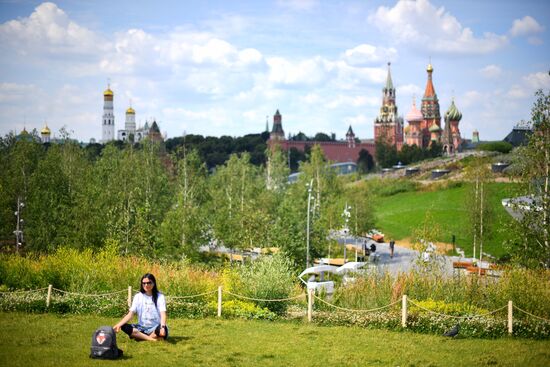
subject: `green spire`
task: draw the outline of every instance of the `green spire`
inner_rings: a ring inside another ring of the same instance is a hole
[[[390,71],[390,67],[391,63],[389,61],[388,64],[388,72],[386,86],[385,88],[388,89],[393,89],[393,85]]]

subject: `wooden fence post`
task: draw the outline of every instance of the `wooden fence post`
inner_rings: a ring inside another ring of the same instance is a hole
[[[407,322],[407,296],[404,294],[402,298],[402,327],[404,327],[405,329]]]
[[[221,317],[222,309],[222,286],[219,286],[218,289],[218,304],[217,313],[217,317]]]
[[[131,307],[132,303],[132,287],[130,286],[128,286],[128,297],[127,299],[128,307]]]
[[[49,307],[51,298],[52,287],[51,283],[48,287],[48,290],[46,304],[47,308]]]
[[[508,305],[508,332],[511,336],[513,332],[513,304],[511,300],[509,300]]]
[[[309,289],[308,292],[308,308],[307,312],[308,322],[312,322],[312,318],[313,302],[313,297],[314,291],[313,289]]]

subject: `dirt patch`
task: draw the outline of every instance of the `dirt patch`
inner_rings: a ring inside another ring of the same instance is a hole
[[[436,242],[434,244],[436,247],[437,252],[441,254],[445,254],[453,250],[453,246],[452,243]],[[410,249],[415,249],[411,238],[403,238],[405,239],[396,240],[395,242],[396,246],[399,246],[404,247]]]

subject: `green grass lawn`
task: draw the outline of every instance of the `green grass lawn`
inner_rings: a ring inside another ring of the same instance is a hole
[[[540,341],[505,338],[494,340],[455,338],[378,330],[369,330],[356,327],[324,327],[298,322],[280,322],[206,319],[200,320],[176,319],[169,322],[172,338],[167,342],[137,342],[128,340],[125,334],[118,334],[118,345],[124,352],[123,360],[116,361],[101,361],[88,359],[92,331],[100,325],[113,325],[117,320],[95,316],[67,316],[12,313],[0,313],[1,335],[0,366],[101,366],[108,365],[159,366],[353,366],[548,366],[550,362],[550,341]]]
[[[469,193],[469,184],[465,184],[461,187],[458,187],[429,192],[416,191],[402,193],[386,197],[380,197],[377,201],[376,215],[378,228],[387,235],[399,239],[410,237],[415,227],[420,225],[424,222],[427,212],[431,212],[434,223],[438,224],[441,230],[439,241],[451,243],[452,234],[456,236],[456,245],[466,250],[466,255],[471,257],[473,238],[468,232],[469,225],[468,214],[466,206]],[[513,185],[505,183],[492,183],[488,184],[489,203],[493,212],[492,235],[484,240],[484,251],[498,257],[506,252],[501,243],[506,237],[506,232],[498,230],[503,224],[512,220],[501,204],[501,200],[512,195]]]

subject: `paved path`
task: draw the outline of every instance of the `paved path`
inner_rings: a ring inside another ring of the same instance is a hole
[[[421,255],[418,251],[400,246],[396,243],[394,250],[394,258],[390,257],[389,243],[377,243],[369,239],[367,239],[369,247],[371,243],[375,243],[376,247],[376,252],[374,252],[380,256],[378,262],[373,264],[381,273],[387,271],[393,275],[404,272],[408,272],[417,267],[417,262]],[[441,255],[437,256],[444,261],[443,268],[445,273],[449,275],[453,275],[453,261],[459,261],[458,257],[453,257]],[[358,241],[359,245],[363,242],[364,238],[362,238]],[[344,240],[339,240],[338,243],[344,243]],[[351,239],[346,242],[352,244]]]

